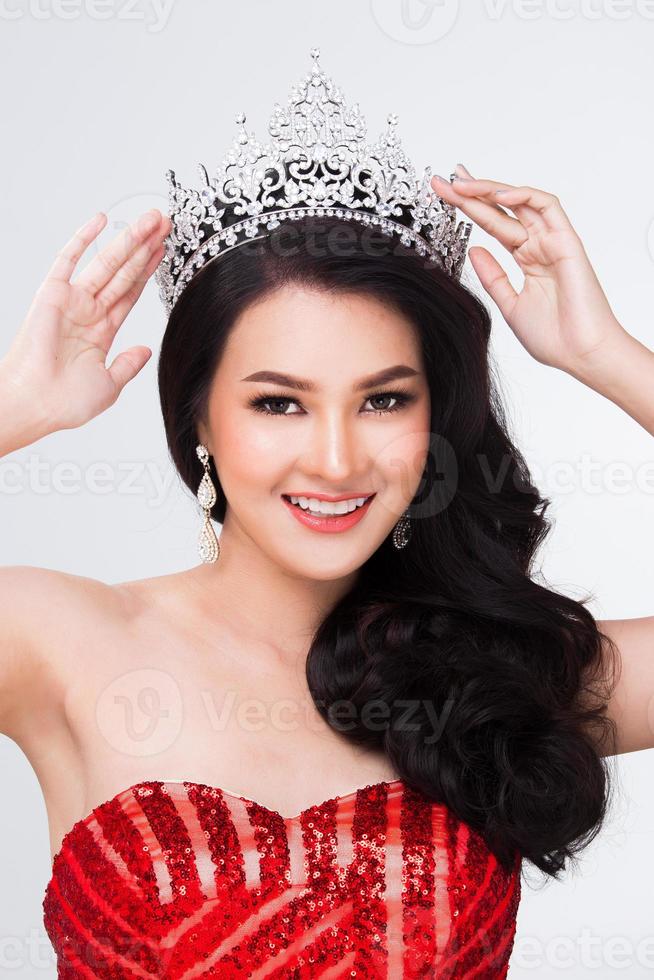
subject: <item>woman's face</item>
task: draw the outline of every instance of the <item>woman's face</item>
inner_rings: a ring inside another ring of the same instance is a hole
[[[274,562],[294,574],[329,581],[353,573],[374,553],[402,515],[420,485],[429,447],[430,397],[417,336],[410,321],[373,297],[357,294],[336,294],[290,285],[247,308],[234,325],[212,383],[206,425],[199,425],[198,436],[211,452],[228,503],[220,546],[244,534]],[[357,522],[345,529],[328,533],[299,521],[284,495],[311,497],[317,493],[354,499],[375,494]],[[385,381],[370,378],[403,365],[403,376]],[[312,388],[298,389],[291,380],[308,382]],[[272,373],[288,376],[285,381],[263,377]]]

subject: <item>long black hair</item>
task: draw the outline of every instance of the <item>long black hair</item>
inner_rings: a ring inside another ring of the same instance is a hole
[[[489,353],[491,314],[469,288],[410,249],[372,239],[363,225],[348,224],[347,242],[334,236],[345,224],[337,218],[314,218],[292,225],[281,228],[213,259],[187,285],[170,314],[157,365],[160,397],[169,451],[183,483],[195,494],[201,473],[196,453],[198,420],[206,418],[209,388],[233,323],[250,303],[289,283],[332,292],[369,294],[401,311],[418,330],[431,396],[431,443],[422,483],[410,507],[411,539],[403,550],[394,549],[390,534],[359,570],[356,584],[326,616],[314,635],[305,665],[308,687],[319,711],[332,727],[357,743],[385,750],[401,778],[482,833],[501,864],[509,869],[518,853],[553,878],[596,836],[608,810],[610,783],[605,757],[616,754],[616,723],[605,713],[617,666],[616,649],[586,607],[589,596],[578,602],[534,580],[533,559],[551,526],[544,514],[550,503],[533,484],[525,460],[510,437]],[[223,524],[226,502],[212,459],[212,478],[219,494],[211,516]]]

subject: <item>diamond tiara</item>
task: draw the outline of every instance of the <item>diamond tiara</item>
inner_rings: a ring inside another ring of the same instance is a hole
[[[396,133],[397,114],[387,116],[387,129],[371,148],[366,141],[366,124],[357,104],[348,107],[341,91],[319,66],[320,49],[313,48],[311,71],[293,88],[286,108],[276,103],[269,125],[270,142],[262,144],[245,127],[246,116],[239,112],[235,120],[241,129],[212,179],[202,164],[198,167],[203,186],[198,190],[182,188],[173,171],[168,169],[170,233],[165,240],[165,251],[154,277],[168,315],[190,279],[209,261],[249,241],[264,237],[284,220],[299,220],[308,216],[326,215],[377,227],[382,234],[399,236],[402,242],[459,280],[473,223],[456,220],[456,207],[440,198],[430,186],[431,168],[425,167],[421,185]]]

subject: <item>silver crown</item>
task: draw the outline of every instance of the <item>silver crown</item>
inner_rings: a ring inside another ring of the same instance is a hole
[[[186,284],[208,261],[248,241],[266,236],[284,220],[296,220],[315,215],[328,215],[377,227],[382,233],[399,236],[403,244],[413,248],[456,278],[460,278],[472,224],[463,220],[457,224],[455,207],[438,196],[432,189],[430,166],[425,167],[422,184],[417,181],[413,165],[403,150],[395,129],[398,117],[390,113],[387,129],[372,148],[366,142],[366,124],[358,105],[346,106],[342,92],[319,66],[320,49],[313,48],[311,71],[291,92],[286,109],[276,103],[269,125],[270,143],[262,144],[246,130],[244,113],[237,114],[235,122],[242,128],[212,179],[202,164],[198,166],[203,185],[199,190],[182,188],[171,169],[166,172],[169,185],[169,214],[173,226],[165,241],[165,253],[155,273],[160,296],[169,314]]]

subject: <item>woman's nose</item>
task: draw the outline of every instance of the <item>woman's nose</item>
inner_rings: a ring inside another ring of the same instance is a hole
[[[331,416],[316,423],[312,430],[303,458],[304,467],[307,467],[333,481],[346,480],[354,473],[366,466],[367,453],[361,440],[361,436],[355,432],[355,426],[350,425],[347,421],[339,417]]]

